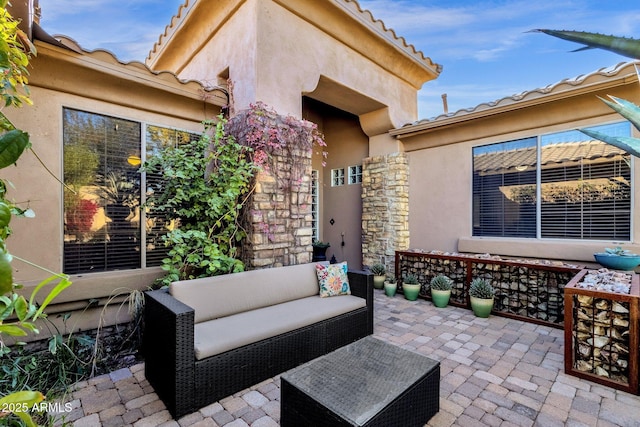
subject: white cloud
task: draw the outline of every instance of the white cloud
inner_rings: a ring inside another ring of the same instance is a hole
[[[123,2],[108,0],[40,0],[42,15],[41,26],[51,34],[61,34],[72,38],[84,48],[90,50],[105,49],[114,53],[123,61],[134,60],[143,61],[172,17],[184,0],[130,0]]]

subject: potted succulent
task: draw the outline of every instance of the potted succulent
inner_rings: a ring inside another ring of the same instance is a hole
[[[471,307],[474,313],[477,317],[488,318],[494,303],[495,290],[491,285],[487,279],[477,278],[470,283],[469,292]]]
[[[406,299],[412,301],[416,300],[419,294],[421,286],[418,281],[416,275],[412,274],[408,274],[403,278],[402,289],[403,293]]]
[[[374,289],[383,289],[385,280],[386,268],[382,263],[376,263],[371,266],[370,270],[374,277]]]
[[[330,243],[326,242],[318,241],[317,240],[312,243],[313,256],[311,261],[315,262],[322,261],[326,261],[326,250],[330,247]]]
[[[452,286],[452,280],[448,277],[444,275],[439,275],[431,279],[430,284],[432,300],[433,304],[437,307],[442,308],[447,306],[450,298]]]
[[[393,275],[388,275],[384,283],[384,290],[386,295],[390,297],[394,296],[397,290],[397,280],[395,276]]]
[[[597,262],[607,268],[627,271],[635,269],[640,263],[640,255],[633,253],[628,250],[624,250],[620,246],[613,248],[605,248],[605,252],[595,253],[594,256]]]

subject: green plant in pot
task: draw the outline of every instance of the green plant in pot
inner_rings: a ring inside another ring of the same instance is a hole
[[[477,317],[486,318],[490,315],[494,302],[495,290],[488,280],[481,278],[476,278],[470,283],[469,292],[471,307],[474,313]]]
[[[431,279],[430,284],[432,300],[433,304],[437,307],[442,308],[447,306],[450,298],[452,286],[452,280],[448,277],[444,275],[439,275]]]
[[[374,277],[374,289],[383,289],[384,285],[386,270],[385,266],[381,263],[376,263],[371,266],[370,270]]]
[[[419,294],[421,286],[418,281],[417,276],[413,274],[408,274],[403,278],[402,289],[403,293],[406,299],[411,301],[415,301]]]
[[[384,284],[384,290],[386,295],[390,297],[394,296],[397,290],[397,280],[395,276],[391,275],[390,275],[386,277]]]
[[[634,253],[619,246],[614,248],[605,248],[605,252],[594,253],[595,260],[606,268],[629,271],[635,269],[640,263],[640,255]]]

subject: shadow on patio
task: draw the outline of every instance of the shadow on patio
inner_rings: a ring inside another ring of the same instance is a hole
[[[375,336],[441,361],[440,412],[429,421],[428,426],[599,426],[639,426],[640,397],[566,375],[563,366],[563,330],[495,316],[485,319],[476,318],[470,310],[451,307],[437,309],[428,301],[409,302],[401,296],[389,298],[379,291],[375,292]],[[278,425],[280,410],[279,378],[271,379],[175,421],[144,378],[144,365],[140,364],[77,384],[72,394],[64,403],[71,403],[73,410],[60,418],[76,426],[190,426],[265,427]]]

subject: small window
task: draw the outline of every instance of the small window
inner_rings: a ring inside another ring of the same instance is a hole
[[[311,179],[311,192],[312,224],[312,241],[320,240],[319,225],[319,204],[320,200],[319,189],[319,175],[318,170],[312,170]]]
[[[333,169],[331,172],[331,180],[332,186],[341,186],[345,184],[345,170],[344,168],[340,168],[338,169]]]
[[[362,183],[362,165],[357,165],[349,167],[348,182],[350,184],[357,184]]]

